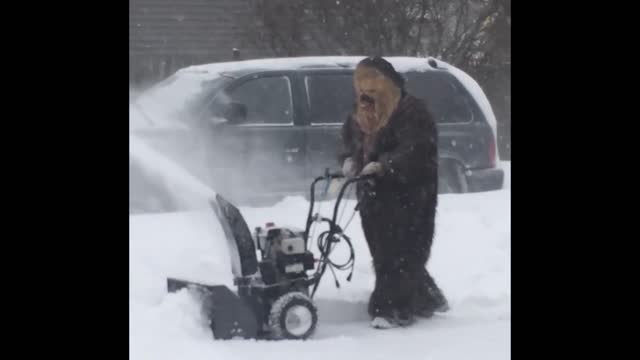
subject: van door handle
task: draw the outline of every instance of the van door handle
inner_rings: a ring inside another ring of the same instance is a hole
[[[289,163],[293,163],[295,159],[296,161],[297,155],[292,155],[299,153],[300,148],[298,147],[294,148],[285,148],[285,152],[286,156],[285,155],[286,161]]]

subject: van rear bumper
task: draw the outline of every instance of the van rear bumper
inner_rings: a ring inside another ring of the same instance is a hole
[[[498,190],[503,188],[504,178],[504,171],[499,168],[488,168],[486,169],[475,169],[466,171],[466,178],[469,192],[478,192]]]

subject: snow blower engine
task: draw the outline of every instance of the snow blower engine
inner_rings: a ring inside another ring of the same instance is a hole
[[[238,337],[248,339],[306,339],[314,333],[318,320],[317,309],[312,299],[328,266],[335,277],[335,270],[352,270],[347,278],[350,282],[355,256],[351,242],[337,222],[340,203],[348,186],[355,182],[367,179],[368,177],[351,178],[344,181],[336,200],[332,218],[326,218],[314,213],[316,183],[326,181],[325,195],[331,180],[344,177],[340,174],[332,174],[327,171],[325,175],[317,178],[311,184],[310,205],[305,231],[283,227],[278,227],[271,223],[266,224],[265,228],[257,227],[253,235],[238,209],[218,194],[210,203],[224,231],[232,257],[232,270],[237,293],[233,292],[225,285],[206,285],[172,278],[168,278],[168,292],[175,292],[186,288],[199,298],[215,339],[230,339]],[[317,237],[319,258],[315,258],[309,247],[311,224],[327,222],[329,228]],[[328,256],[342,239],[350,248],[350,259],[344,264],[335,264]],[[259,262],[256,246],[261,253]],[[336,277],[336,286],[340,286]]]

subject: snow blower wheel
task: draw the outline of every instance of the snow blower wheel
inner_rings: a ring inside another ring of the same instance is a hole
[[[271,309],[269,317],[269,324],[272,335],[275,339],[288,339],[303,340],[312,335],[316,328],[317,322],[317,310],[309,297],[303,293],[297,292],[293,292],[283,295],[275,301]]]

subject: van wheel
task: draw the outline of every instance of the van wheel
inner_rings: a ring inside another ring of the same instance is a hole
[[[466,177],[462,168],[458,163],[454,162],[447,162],[445,166],[442,169],[442,173],[439,180],[440,193],[468,193],[468,186],[467,182]]]

